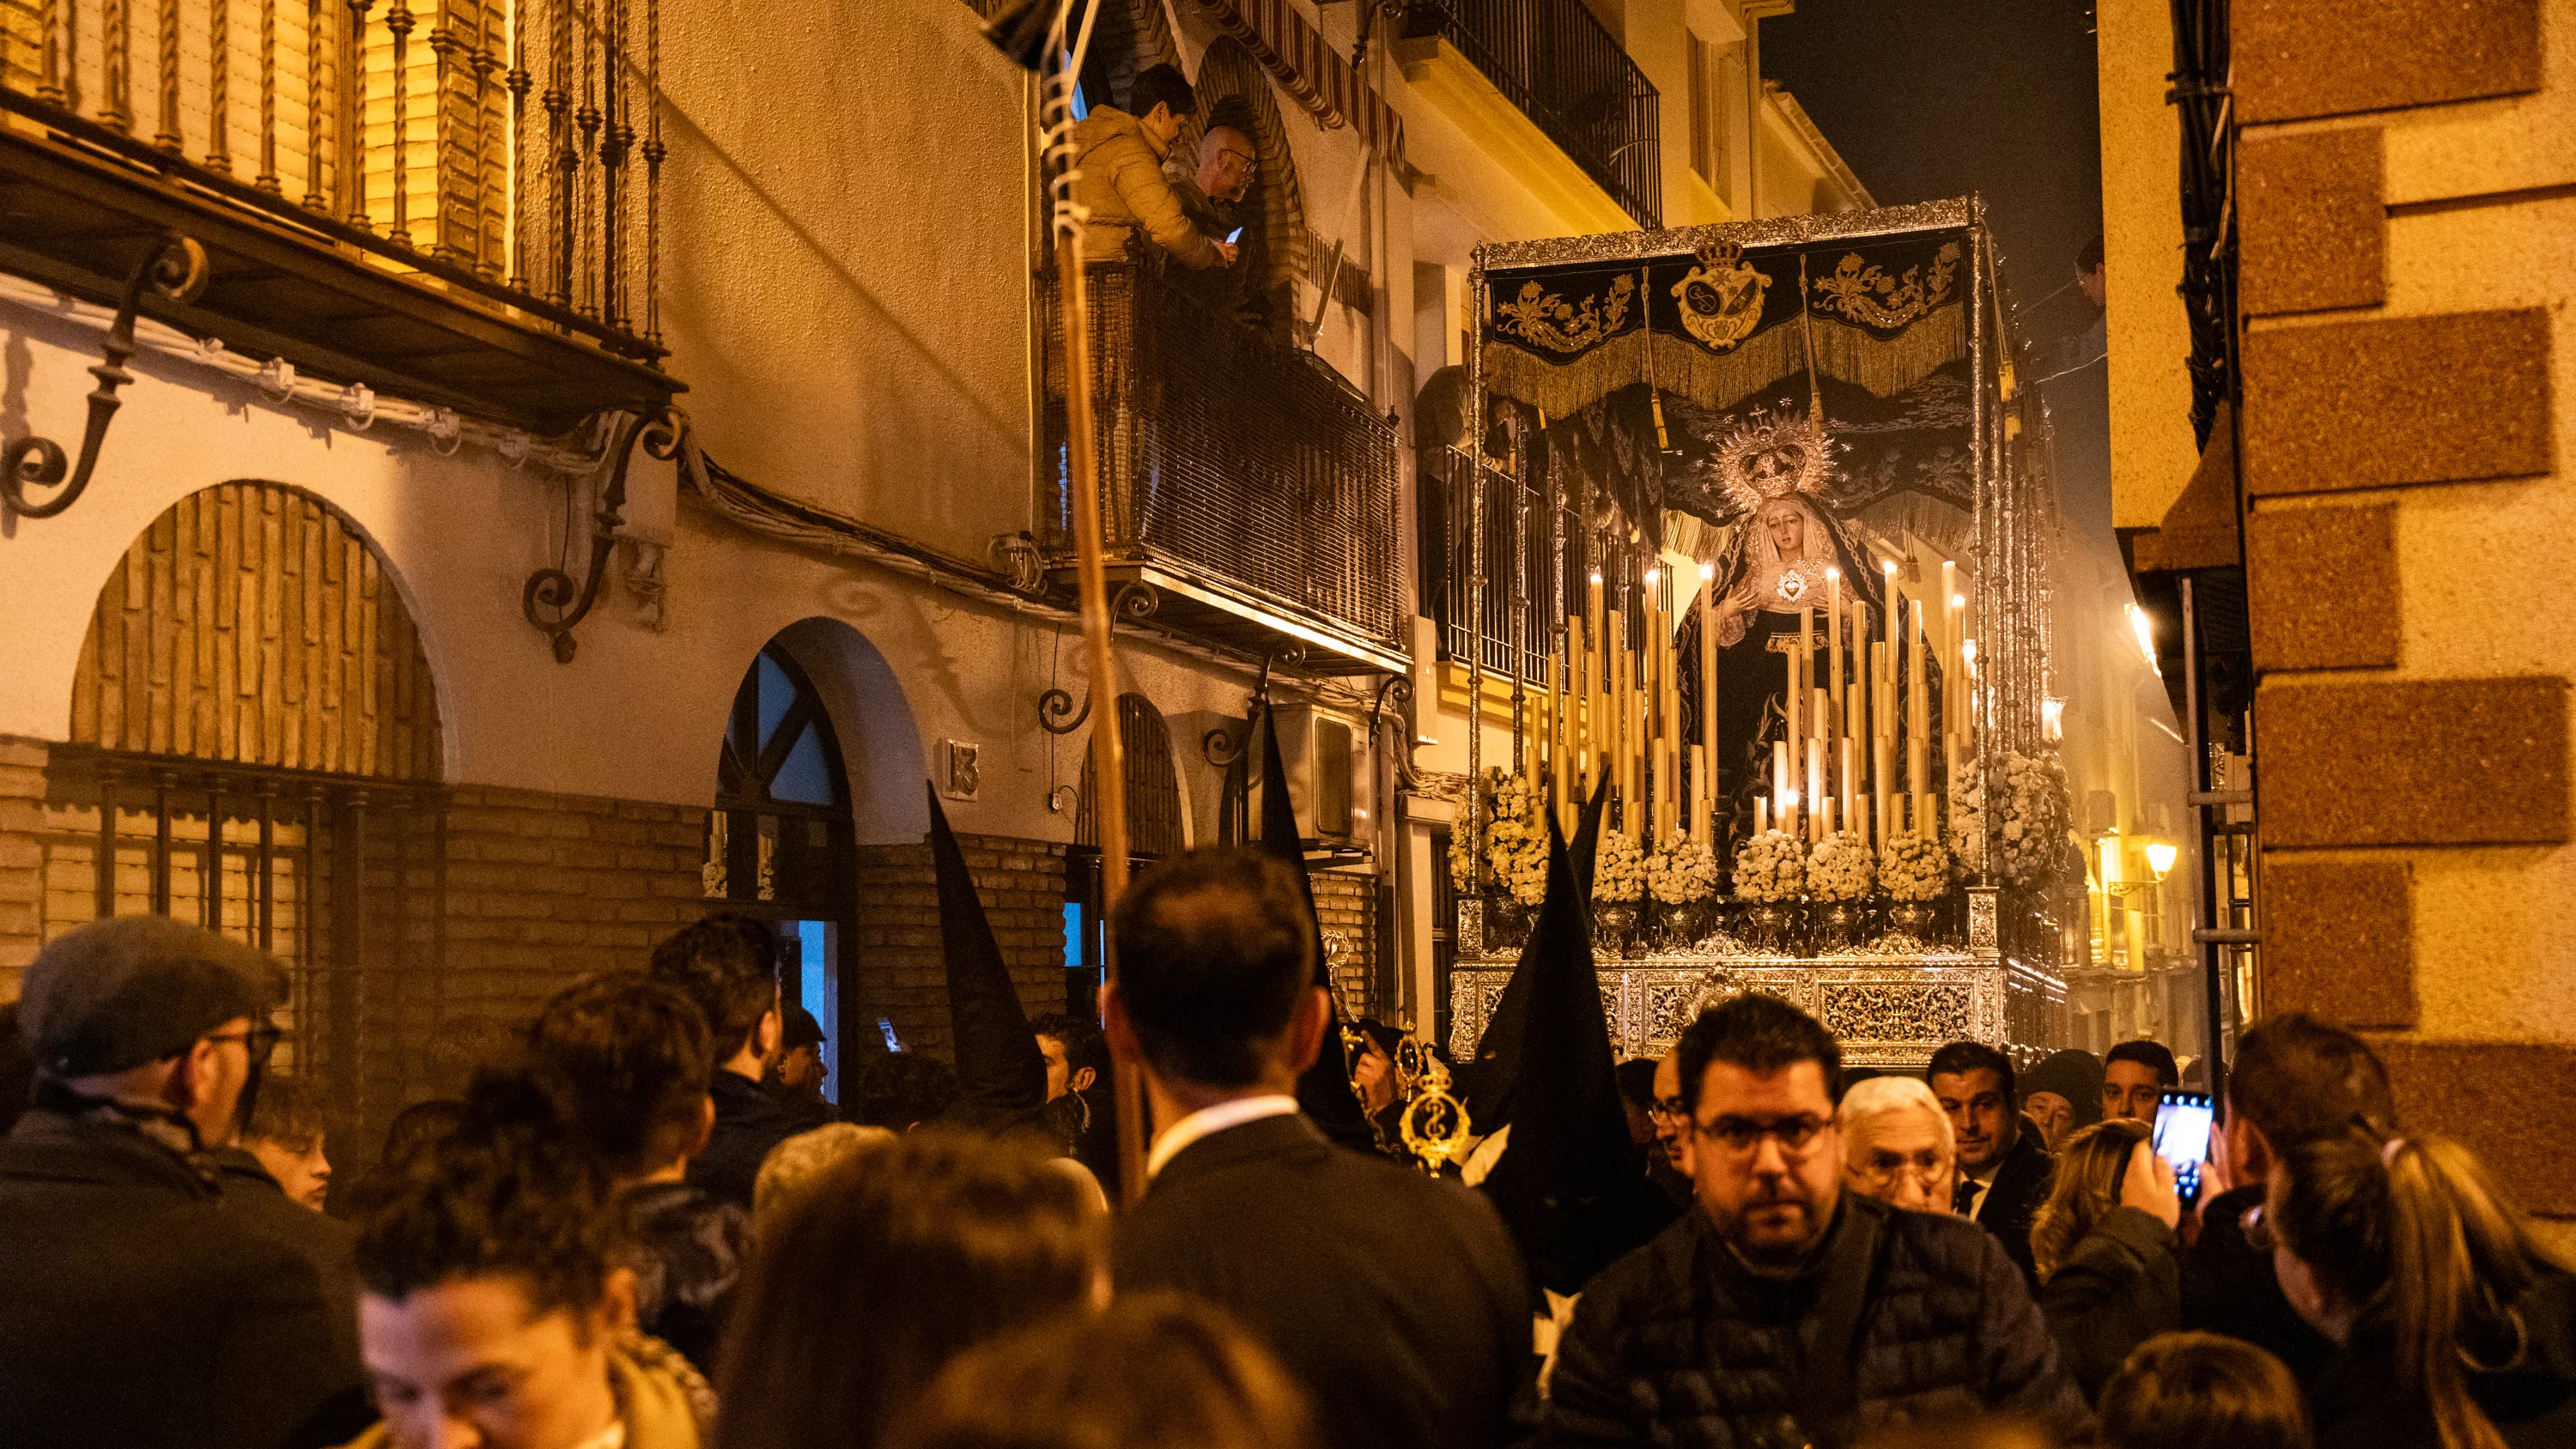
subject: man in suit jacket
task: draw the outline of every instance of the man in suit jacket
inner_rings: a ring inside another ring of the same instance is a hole
[[[1524,1271],[1497,1215],[1473,1192],[1330,1144],[1295,1107],[1296,1080],[1317,1055],[1332,1008],[1316,982],[1315,935],[1293,867],[1247,851],[1199,851],[1165,860],[1138,878],[1112,921],[1121,979],[1103,998],[1107,1037],[1123,1068],[1140,1071],[1159,1131],[1147,1163],[1149,1191],[1119,1228],[1117,1286],[1188,1291],[1229,1309],[1262,1336],[1313,1397],[1321,1442],[1342,1449],[1483,1449],[1502,1441],[1508,1403],[1530,1363],[1531,1335]]]
[[[1961,1040],[1944,1046],[1933,1056],[1925,1076],[1953,1125],[1957,1146],[1959,1179],[1952,1209],[1960,1215],[1970,1217],[1994,1234],[2036,1292],[2037,1279],[2030,1241],[2031,1226],[2050,1189],[2054,1162],[2033,1132],[2025,1131],[2018,1111],[2014,1067],[2005,1053],[1982,1043]]]

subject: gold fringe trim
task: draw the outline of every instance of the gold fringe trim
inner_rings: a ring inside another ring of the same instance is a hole
[[[1974,514],[1954,504],[1919,492],[1905,491],[1884,496],[1855,513],[1854,520],[1884,538],[1899,541],[1909,532],[1948,556],[1965,559],[1973,557]]]
[[[1799,326],[1785,320],[1757,333],[1730,353],[1716,354],[1683,335],[1631,331],[1566,364],[1552,364],[1516,346],[1491,341],[1484,346],[1483,369],[1486,389],[1560,416],[1567,416],[1623,387],[1649,382],[1710,409],[1730,409],[1760,389],[1806,370],[1808,350]],[[1894,338],[1883,338],[1825,316],[1811,317],[1816,371],[1884,398],[1913,386],[1939,367],[1967,356],[1965,308],[1955,302],[1931,311]]]

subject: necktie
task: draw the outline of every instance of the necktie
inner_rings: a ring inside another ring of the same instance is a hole
[[[1957,1216],[1970,1217],[1976,1200],[1977,1186],[1973,1180],[1964,1177],[1959,1180],[1954,1191],[1953,1211]]]

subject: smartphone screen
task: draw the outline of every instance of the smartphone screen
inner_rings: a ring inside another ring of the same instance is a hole
[[[886,1017],[879,1017],[878,1023],[887,1052],[899,1053],[904,1050],[897,1035],[896,1030],[890,1019]]]
[[[2201,1169],[2209,1154],[2214,1123],[2213,1099],[2206,1093],[2169,1090],[2163,1094],[2153,1129],[2152,1148],[2173,1167],[2180,1199],[2187,1206],[2195,1202],[2199,1193]]]
[[[1225,240],[1229,244],[1237,243],[1242,234],[1243,228],[1239,226],[1229,233]]]

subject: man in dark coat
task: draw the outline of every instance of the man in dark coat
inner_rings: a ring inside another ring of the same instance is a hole
[[[740,915],[716,914],[685,928],[654,948],[650,973],[687,993],[705,1016],[718,1060],[708,1085],[716,1116],[707,1145],[689,1162],[686,1181],[712,1197],[749,1211],[759,1167],[772,1146],[810,1125],[789,1112],[762,1085],[768,1066],[779,1052],[783,1034],[777,937],[772,926]]]
[[[667,1343],[707,1374],[716,1371],[716,1350],[750,1246],[749,1213],[692,1185],[686,1169],[711,1136],[714,1114],[707,1086],[714,1048],[703,1015],[683,991],[640,972],[611,972],[574,984],[550,999],[528,1030],[528,1062],[566,1102],[576,1130],[563,1146],[585,1152],[613,1184],[633,1255],[637,1323],[642,1332]]]
[[[1963,1041],[1946,1044],[1932,1058],[1925,1077],[1953,1125],[1959,1173],[1952,1210],[1975,1221],[1995,1235],[2034,1291],[2038,1283],[2030,1241],[2031,1228],[2053,1182],[2053,1160],[2018,1113],[2014,1069],[2007,1055],[1981,1042]]]
[[[356,1364],[335,1339],[313,1262],[231,1208],[212,1153],[235,1140],[241,1101],[276,1039],[267,1018],[282,994],[283,975],[268,957],[219,935],[156,917],[124,917],[87,925],[50,943],[25,973],[19,1027],[39,1074],[35,1099],[0,1150],[0,1445],[77,1449],[173,1445],[252,1449],[344,1439],[366,1423]]]
[[[1199,851],[1164,860],[1138,878],[1112,921],[1121,978],[1104,996],[1107,1036],[1123,1070],[1139,1071],[1159,1130],[1147,1163],[1148,1193],[1120,1224],[1114,1273],[1122,1291],[1158,1287],[1194,1293],[1222,1305],[1258,1332],[1313,1398],[1321,1443],[1347,1449],[1481,1449],[1501,1442],[1509,1399],[1525,1373],[1531,1342],[1524,1272],[1495,1212],[1473,1193],[1373,1156],[1333,1147],[1296,1108],[1296,1080],[1317,1055],[1332,1010],[1322,989],[1302,884],[1287,864],[1245,851]]]
[[[2055,1442],[2081,1442],[2094,1425],[2013,1265],[1989,1235],[1948,1217],[1899,1211],[1842,1190],[1843,1152],[1835,1121],[1841,1060],[1833,1038],[1808,1016],[1778,999],[1749,993],[1699,1015],[1677,1047],[1692,1126],[1696,1210],[1592,1280],[1560,1345],[1543,1426],[1547,1445],[1844,1446],[1889,1423],[2003,1413],[2031,1421]]]
[[[2182,1326],[2244,1339],[2276,1355],[2304,1385],[2312,1386],[2336,1355],[2336,1346],[2295,1312],[2278,1284],[2271,1252],[2249,1244],[2242,1222],[2250,1209],[2261,1206],[2279,1154],[2306,1141],[2344,1130],[2358,1116],[2392,1133],[2397,1127],[2393,1098],[2383,1065],[2366,1043],[2348,1031],[2301,1012],[2268,1016],[2241,1033],[2226,1078],[2227,1110],[2222,1150],[2229,1187],[2200,1205],[2201,1231],[2181,1259]]]

